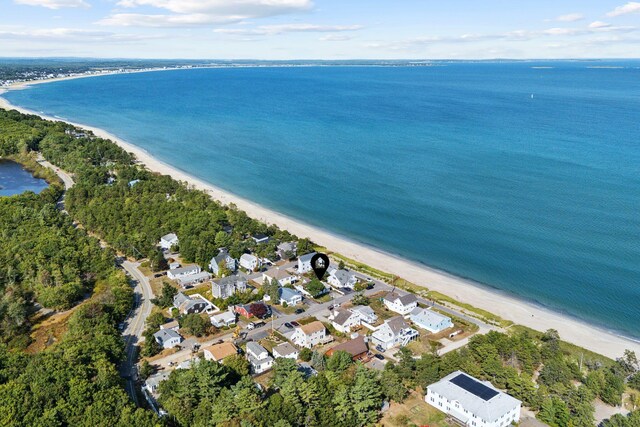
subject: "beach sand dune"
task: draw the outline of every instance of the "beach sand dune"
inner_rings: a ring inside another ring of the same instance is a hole
[[[640,342],[634,341],[570,317],[482,286],[470,281],[447,274],[352,241],[298,221],[225,191],[158,160],[145,151],[117,137],[102,129],[75,123],[70,124],[90,130],[102,138],[110,139],[127,151],[132,153],[151,171],[170,176],[177,180],[186,182],[193,187],[204,191],[223,204],[232,203],[252,217],[269,224],[274,224],[295,234],[300,237],[307,237],[332,251],[389,273],[396,275],[421,286],[443,293],[460,301],[483,309],[519,324],[541,331],[557,329],[563,339],[592,351],[614,358],[622,356],[626,349],[632,350],[640,355]],[[5,99],[0,97],[0,108],[15,109],[24,113],[38,115],[49,120],[60,120],[12,105]],[[10,89],[20,89],[34,83],[17,84]],[[48,82],[39,80],[36,84]]]

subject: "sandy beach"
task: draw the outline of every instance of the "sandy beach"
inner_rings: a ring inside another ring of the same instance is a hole
[[[614,358],[621,356],[626,348],[640,354],[640,343],[567,316],[481,286],[473,282],[447,274],[352,241],[325,231],[266,208],[216,187],[169,165],[159,161],[143,150],[101,129],[76,123],[71,124],[93,131],[96,135],[113,141],[127,151],[132,153],[151,171],[171,176],[177,180],[186,182],[195,188],[205,191],[215,199],[225,204],[233,203],[252,217],[270,224],[274,224],[295,234],[300,237],[307,237],[332,251],[401,277],[414,283],[446,294],[458,300],[486,310],[519,324],[538,330],[557,329],[563,339],[598,353]],[[49,120],[60,120],[12,105],[1,96],[7,90],[21,89],[33,84],[39,84],[62,79],[53,79],[17,84],[7,89],[0,90],[0,108],[15,109],[24,113],[35,114]],[[91,77],[93,76],[75,76],[68,78]]]

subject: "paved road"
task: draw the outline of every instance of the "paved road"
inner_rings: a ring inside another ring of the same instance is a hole
[[[154,296],[148,278],[138,270],[139,263],[135,263],[125,260],[121,265],[131,278],[135,285],[134,290],[134,305],[128,317],[123,334],[125,341],[125,346],[126,358],[121,365],[120,370],[122,376],[126,379],[127,383],[126,387],[128,392],[135,403],[138,404],[137,394],[135,389],[136,371],[135,362],[138,343],[143,340],[142,334],[145,328],[146,319],[151,312],[152,306],[151,300]]]
[[[71,176],[66,172],[58,167],[52,164],[44,159],[40,153],[37,160],[42,166],[49,168],[54,171],[57,175],[63,182],[65,190],[61,196],[57,203],[57,208],[61,211],[66,213],[64,206],[64,200],[67,190],[71,188],[75,183]]]

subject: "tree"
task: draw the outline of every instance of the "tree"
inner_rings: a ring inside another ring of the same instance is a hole
[[[280,296],[280,284],[275,278],[270,281],[265,277],[263,284],[263,288],[265,295],[269,295],[271,303],[276,305],[280,303],[279,294]]]
[[[364,295],[363,292],[359,292],[355,293],[352,299],[352,303],[355,305],[363,305],[367,306],[371,303],[370,302],[369,298]]]
[[[151,269],[155,272],[160,271],[167,270],[169,267],[168,263],[164,256],[163,252],[158,249],[154,249],[154,250],[149,256],[149,260]]]
[[[154,312],[148,316],[146,320],[146,324],[148,328],[155,331],[159,330],[160,326],[166,323],[166,320],[164,316],[161,312]]]
[[[232,371],[239,377],[248,376],[250,371],[249,361],[244,357],[240,355],[233,355],[223,359],[222,363],[226,366]]]
[[[385,369],[381,375],[380,381],[382,394],[391,400],[400,403],[406,398],[408,391],[402,382],[402,380],[398,374],[392,369]]]
[[[300,359],[306,362],[310,361],[312,356],[312,352],[308,347],[307,349],[306,347],[301,350],[299,355]]]
[[[179,319],[180,326],[189,333],[198,337],[199,337],[205,334],[210,325],[210,323],[206,320],[199,314],[195,313],[190,313]]]
[[[321,353],[316,350],[312,351],[311,364],[317,371],[323,371],[326,367],[326,365],[325,356]]]
[[[262,319],[266,317],[268,313],[268,309],[264,303],[252,303],[249,307],[249,313],[254,316],[258,318]]]
[[[340,270],[344,270],[345,269],[345,265],[343,261],[344,260],[340,260],[338,265],[338,269]]]
[[[313,298],[316,298],[326,293],[326,289],[324,285],[321,281],[316,278],[313,278],[305,287],[305,289],[310,293]]]
[[[312,243],[309,239],[305,238],[298,240],[297,247],[297,252],[298,256],[304,255],[313,252],[314,248]]]
[[[333,353],[328,359],[326,365],[327,369],[336,372],[341,372],[347,369],[353,362],[351,354],[350,354],[345,351],[340,350]]]
[[[143,360],[140,365],[138,372],[141,379],[146,380],[154,371],[153,367],[151,366],[147,360]]]
[[[222,259],[218,264],[218,277],[224,277],[228,276],[232,273],[230,269],[229,269],[227,265],[226,260]]]
[[[153,303],[158,306],[164,308],[169,307],[173,305],[173,300],[175,296],[178,292],[177,289],[167,282],[163,282],[163,284],[161,292],[161,296],[152,300]]]

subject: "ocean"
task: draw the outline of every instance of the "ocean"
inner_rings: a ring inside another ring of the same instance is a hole
[[[556,62],[443,62],[428,66],[328,66],[195,69],[105,76],[56,82],[3,95],[16,105],[106,130],[142,148],[159,159],[226,190],[303,221],[351,239],[466,278],[633,337],[640,338],[640,62],[636,61]]]

